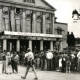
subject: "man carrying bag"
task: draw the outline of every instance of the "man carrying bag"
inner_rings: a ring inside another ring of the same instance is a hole
[[[20,77],[23,79],[26,79],[26,77],[28,73],[30,67],[32,67],[35,75],[35,80],[38,80],[35,68],[34,63],[34,55],[28,47],[27,52],[25,55],[25,58],[27,58],[27,66],[26,71],[24,77]]]

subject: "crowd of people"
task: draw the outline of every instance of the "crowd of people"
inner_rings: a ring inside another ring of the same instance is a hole
[[[7,52],[5,49],[2,55],[2,60],[3,58],[2,63],[3,63],[2,68],[2,73],[11,74],[13,71],[13,74],[15,70],[15,73],[18,73],[18,66],[19,60],[19,56],[17,52]]]
[[[52,71],[56,70],[57,71],[66,72],[70,72],[68,73],[75,71],[80,71],[80,59],[79,61],[80,53],[77,51],[63,51],[65,52],[52,51],[46,50],[48,51],[41,51],[40,53],[36,54],[35,55],[35,64],[36,68],[38,68],[42,70]]]
[[[38,51],[33,52],[34,56],[34,61],[35,69],[39,69],[43,70],[52,71],[57,70],[55,71],[67,72],[69,73],[73,71],[80,71],[80,52],[78,51],[69,51],[59,52],[55,50],[54,51],[46,50],[47,51],[42,51],[36,52]],[[10,73],[13,72],[18,73],[18,66],[17,68],[18,64],[21,65],[26,66],[29,64],[27,63],[28,59],[26,58],[25,57],[26,53],[28,53],[27,51],[25,52],[15,52],[11,51],[10,53],[10,51],[8,52],[5,50],[4,49],[3,56],[3,62],[2,73],[12,74]]]

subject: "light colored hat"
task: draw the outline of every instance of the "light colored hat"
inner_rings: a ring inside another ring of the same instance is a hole
[[[7,56],[10,56],[10,52],[7,52]]]
[[[27,51],[31,51],[30,47],[29,49],[28,47]]]

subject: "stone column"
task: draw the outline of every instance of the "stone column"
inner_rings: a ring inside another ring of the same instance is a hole
[[[11,30],[9,28],[8,22],[9,24],[9,19],[7,18],[5,18],[5,30],[7,31]]]
[[[8,50],[12,51],[12,43],[10,41],[10,49]]]
[[[41,40],[40,43],[40,50],[43,50],[43,40]]]
[[[11,7],[11,23],[12,31],[15,31],[15,12],[14,14],[15,8],[13,7]]]
[[[16,47],[17,49],[15,50],[20,51],[20,40],[17,40]]]
[[[51,22],[52,20],[51,25],[52,23],[51,27],[52,25],[52,34],[54,34],[54,24],[55,18],[55,14],[52,14],[52,18]]]
[[[29,40],[29,47],[31,50],[32,52],[32,40]]]
[[[25,32],[26,30],[26,19],[25,21],[26,16],[26,12],[25,11],[27,10],[23,9],[22,12],[23,10],[23,22],[22,20],[23,23],[22,28],[22,32]]]
[[[64,50],[63,49],[62,44],[62,40],[60,43],[60,51]]]
[[[53,41],[51,41],[50,44],[50,50],[53,51]]]
[[[1,27],[3,27],[2,24],[2,7],[0,5],[0,32],[1,32],[3,28]]]
[[[32,33],[35,33],[36,29],[35,31],[36,25],[36,11],[32,11],[33,16],[32,20],[33,18],[32,25]]]
[[[5,38],[3,41],[3,51],[6,50],[7,50],[7,40]]]
[[[43,15],[42,25],[43,29],[42,31],[44,32],[41,32],[45,34],[46,32],[46,19],[45,15],[46,13],[41,14]]]

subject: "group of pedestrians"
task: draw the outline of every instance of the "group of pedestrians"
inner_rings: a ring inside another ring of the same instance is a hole
[[[13,74],[15,70],[15,73],[18,73],[18,69],[17,65],[19,60],[19,57],[17,53],[15,52],[8,52],[5,50],[4,49],[2,56],[2,60],[3,58],[2,63],[2,73],[11,74],[13,71]]]
[[[5,49],[2,55],[3,60],[2,63],[3,63],[2,66],[2,73],[11,74],[13,72],[14,73],[18,73],[18,65],[19,61],[20,57],[19,59],[19,54],[15,52],[10,51],[12,52],[7,52]],[[28,48],[24,56],[24,58],[26,61],[27,65],[26,66],[26,70],[24,76],[21,76],[22,79],[26,79],[26,77],[29,71],[29,69],[31,66],[33,70],[35,75],[35,80],[39,80],[38,79],[36,72],[35,67],[34,63],[35,65],[34,60],[34,56],[33,52],[30,52],[32,51]]]
[[[37,54],[33,54],[35,55],[35,64],[36,68],[43,70],[52,71],[54,70],[64,72],[68,72],[69,73],[75,71],[80,71],[80,52],[78,51],[64,51],[62,52],[52,51],[46,50],[48,51],[42,51]]]
[[[68,51],[70,52],[66,52],[62,54],[60,54],[59,61],[59,71],[71,73],[69,72],[78,71],[80,70],[79,60],[78,59],[80,55],[78,54],[78,50],[77,52],[75,51]],[[78,55],[79,55],[79,56],[78,57]],[[78,66],[79,66],[79,67],[78,68]]]
[[[55,70],[63,72],[67,72],[70,73],[72,71],[77,70],[75,71],[80,71],[80,52],[73,51],[67,52],[69,51],[65,52],[62,52],[60,53],[56,51],[53,51],[53,52],[49,50],[43,51],[38,52],[40,53],[35,53],[34,51],[34,53],[28,48],[27,50],[22,57],[21,59],[20,53],[14,52],[10,51],[12,52],[6,52],[8,51],[4,50],[3,54],[2,58],[3,56],[3,60],[2,73],[11,74],[12,72],[14,73],[18,73],[18,62],[19,64],[24,63],[26,66],[26,71],[24,75],[25,76],[21,76],[22,79],[26,79],[26,77],[28,73],[30,67],[32,67],[33,70],[35,75],[35,79],[37,80],[38,78],[37,73],[36,75],[36,71],[35,69],[37,68],[43,70],[51,71]]]

